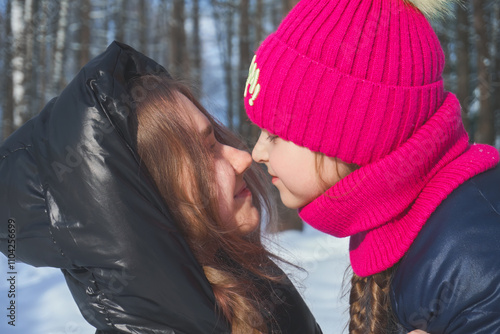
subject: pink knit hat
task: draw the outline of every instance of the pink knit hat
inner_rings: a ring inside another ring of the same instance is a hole
[[[251,66],[245,92],[245,105],[249,118],[260,127],[299,145],[361,166],[377,160],[386,155],[408,139],[437,109],[443,102],[443,83],[441,75],[444,65],[444,56],[439,41],[424,15],[417,9],[403,0],[302,0],[287,16],[276,31],[265,40],[257,51]]]

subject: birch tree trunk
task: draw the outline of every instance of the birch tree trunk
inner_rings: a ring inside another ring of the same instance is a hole
[[[480,109],[479,112],[477,130],[475,134],[475,141],[479,143],[494,144],[495,137],[494,134],[494,117],[490,102],[492,93],[491,86],[491,79],[489,71],[489,64],[491,61],[488,50],[488,39],[486,27],[486,23],[484,17],[484,8],[486,1],[482,0],[473,0],[474,12],[474,27],[477,35],[476,39],[478,78],[478,82]]]
[[[11,16],[10,18],[12,38],[12,58],[11,62],[12,72],[13,108],[13,125],[15,130],[16,129],[23,124],[23,118],[27,111],[27,107],[25,103],[24,70],[25,58],[24,60],[25,50],[24,27],[25,27],[24,16],[24,1],[18,0],[13,0],[11,4]]]

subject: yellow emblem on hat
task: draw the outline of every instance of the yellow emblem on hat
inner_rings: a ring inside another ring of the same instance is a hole
[[[249,91],[248,92],[251,96],[248,102],[250,106],[253,106],[256,99],[259,94],[261,87],[259,83],[258,85],[258,80],[260,72],[260,70],[257,66],[256,60],[256,56],[254,56],[251,63],[247,80],[245,86],[244,97],[248,96],[247,95],[247,90]],[[251,86],[248,88],[249,84]]]

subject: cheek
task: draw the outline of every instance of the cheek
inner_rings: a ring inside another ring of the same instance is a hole
[[[290,181],[291,182],[284,183],[290,191],[293,194],[304,202],[303,204],[307,204],[317,197],[323,193],[323,190],[317,178],[316,178],[311,175],[306,175],[303,172],[301,176],[295,176],[295,178],[286,181]]]
[[[291,155],[283,156],[277,155],[271,166],[276,175],[289,190],[297,195],[309,196],[310,193],[316,193],[321,191],[319,180],[317,176],[315,161],[306,156],[306,157],[298,155],[297,156]]]
[[[287,157],[276,155],[276,160],[269,163],[279,181],[275,184],[280,192],[281,198],[285,205],[291,208],[297,208],[305,206],[324,192],[323,183],[317,174],[316,159],[308,154],[297,155],[289,154],[285,156]]]
[[[335,158],[326,157],[323,162],[320,168],[322,179],[323,186],[325,191],[341,180],[343,178],[348,175],[351,171],[348,165],[339,160],[333,159]]]
[[[224,221],[231,221],[234,217],[234,210],[233,206],[234,202],[234,187],[235,179],[234,175],[231,175],[231,169],[222,162],[215,162],[215,170],[216,176],[219,212],[220,217]]]

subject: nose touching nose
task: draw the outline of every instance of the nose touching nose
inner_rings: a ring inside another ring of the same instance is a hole
[[[227,158],[230,162],[232,166],[237,174],[242,174],[251,166],[252,162],[252,156],[248,152],[232,147],[227,146]]]

